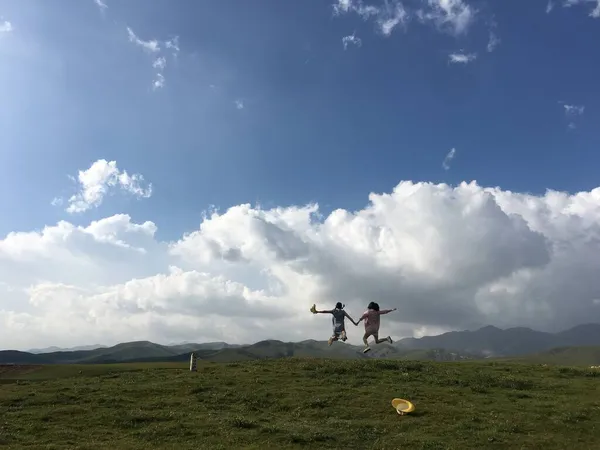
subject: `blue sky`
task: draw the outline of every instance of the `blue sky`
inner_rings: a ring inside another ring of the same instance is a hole
[[[134,218],[144,219],[152,213],[164,237],[172,238],[199,222],[201,211],[214,204],[223,209],[239,203],[298,204],[316,201],[325,208],[361,208],[366,204],[368,191],[385,192],[403,179],[455,183],[464,180],[514,190],[542,193],[548,188],[575,191],[596,187],[595,168],[600,137],[594,124],[598,122],[600,64],[594,49],[600,35],[600,21],[589,16],[593,3],[557,8],[547,15],[545,1],[510,2],[489,0],[468,3],[479,12],[464,34],[457,36],[414,20],[383,37],[374,22],[351,12],[334,17],[332,2],[145,1],[107,2],[104,11],[91,1],[1,1],[0,13],[15,29],[1,40],[0,95],[2,99],[0,170],[0,232],[37,228],[61,218],[65,211],[50,205],[52,198],[73,187],[66,178],[100,158],[117,161],[123,168],[143,174],[157,188],[150,200],[107,203],[79,217],[82,221],[120,211],[126,206]],[[175,60],[167,50],[164,88],[152,92],[152,57],[128,41],[127,26],[141,39],[165,41],[178,35],[180,51]],[[574,130],[569,130],[561,102],[586,107]],[[477,59],[469,64],[449,64],[449,53],[461,51],[477,53]],[[491,53],[486,51],[491,22],[501,42]],[[344,48],[341,38],[355,33],[363,45]],[[442,169],[442,160],[451,148],[457,149],[450,171]],[[242,99],[245,109],[236,109],[235,100]],[[405,2],[407,8],[420,2]]]
[[[579,295],[580,307],[567,316],[557,296],[566,285],[544,286],[571,261],[594,261],[595,247],[573,245],[563,257],[549,251],[568,241],[587,242],[595,236],[600,200],[596,170],[599,161],[600,79],[600,3],[596,0],[403,0],[256,1],[76,0],[0,0],[0,263],[19,271],[23,279],[0,278],[8,293],[0,307],[6,326],[28,328],[52,316],[48,304],[62,305],[82,324],[101,313],[63,289],[86,290],[86,302],[111,292],[123,292],[131,279],[180,278],[208,272],[210,279],[185,285],[204,290],[188,292],[184,309],[210,298],[222,278],[238,283],[241,303],[290,301],[303,311],[311,300],[300,296],[305,290],[330,303],[357,274],[343,266],[348,260],[374,268],[356,301],[356,311],[368,299],[405,289],[406,298],[428,298],[432,309],[458,319],[444,321],[421,304],[398,320],[397,336],[490,324],[567,328],[598,312],[600,289],[593,273]],[[110,314],[123,318],[122,334],[115,331],[114,339],[126,339],[135,319],[136,334],[162,340],[199,337],[196,325],[177,331],[187,319],[156,305],[143,307],[135,290],[136,314],[115,299]],[[440,293],[441,265],[460,278],[444,306],[430,300]],[[59,342],[93,341],[104,328],[97,321],[97,336],[82,325]],[[482,254],[447,256],[447,250],[457,243],[482,246]],[[414,274],[421,284],[408,288],[395,285],[389,274]],[[104,258],[129,264],[131,270],[104,272]],[[501,261],[474,281],[471,272],[485,260]],[[59,335],[49,331],[13,345],[27,345]],[[539,297],[536,306],[514,306],[534,291]],[[491,319],[499,304],[512,305],[503,319]],[[313,202],[327,225],[306,224],[314,219]],[[215,206],[222,213],[212,221],[202,215]],[[220,332],[213,330],[200,336],[220,340]],[[313,325],[304,325],[297,337],[308,336]],[[472,306],[479,312],[468,318],[462,313]],[[57,272],[42,269],[42,264],[65,268]],[[326,274],[325,268],[336,266],[338,275]],[[148,266],[140,264],[139,254],[147,255]],[[255,334],[264,327],[257,318]]]

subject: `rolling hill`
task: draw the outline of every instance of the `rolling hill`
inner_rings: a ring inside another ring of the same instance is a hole
[[[130,362],[181,362],[189,360],[190,353],[194,352],[199,359],[214,362],[228,362],[293,357],[340,359],[384,358],[393,359],[415,359],[445,361],[454,361],[464,359],[473,359],[472,355],[465,355],[438,349],[420,350],[406,349],[387,344],[376,346],[367,356],[362,352],[363,347],[340,343],[330,346],[324,341],[307,340],[300,342],[284,342],[276,340],[264,340],[248,346],[232,346],[223,343],[219,345],[207,344],[187,344],[172,346],[164,346],[146,341],[123,343],[112,347],[83,351],[65,351],[37,354],[15,351],[0,351],[0,364],[98,364]]]
[[[301,342],[284,342],[276,340],[264,340],[251,345],[232,345],[222,342],[200,343],[185,343],[168,346],[145,341],[128,342],[109,347],[102,347],[89,350],[61,351],[42,353],[23,352],[11,350],[0,351],[0,364],[89,364],[135,362],[175,362],[188,360],[191,352],[195,352],[199,359],[216,362],[227,362],[290,357],[301,357],[343,359],[380,358],[395,359],[413,359],[439,361],[457,361],[490,357],[506,357],[551,358],[552,352],[568,352],[553,359],[565,359],[566,355],[579,354],[578,359],[588,362],[596,357],[587,350],[559,350],[566,348],[600,346],[600,324],[580,325],[556,334],[535,331],[527,328],[514,328],[503,330],[490,326],[474,331],[449,332],[436,336],[402,339],[393,345],[383,344],[374,347],[369,354],[362,354],[362,347],[338,342],[329,347],[325,341],[306,340]]]

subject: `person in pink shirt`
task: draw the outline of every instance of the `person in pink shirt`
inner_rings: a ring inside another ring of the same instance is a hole
[[[365,332],[363,337],[363,341],[365,345],[365,349],[362,351],[365,353],[371,350],[370,346],[368,344],[368,338],[373,335],[376,345],[385,342],[393,343],[391,338],[389,335],[387,338],[379,339],[380,317],[381,315],[389,313],[397,309],[380,310],[379,305],[374,302],[369,303],[367,311],[365,311],[358,321],[357,324],[364,320],[365,326]]]

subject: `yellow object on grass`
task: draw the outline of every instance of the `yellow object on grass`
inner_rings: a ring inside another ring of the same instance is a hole
[[[414,411],[415,407],[410,401],[404,399],[398,398],[394,398],[392,401],[392,405],[396,410],[399,415],[403,415],[411,412]]]
[[[310,310],[313,314],[316,314],[316,306],[314,303]]]

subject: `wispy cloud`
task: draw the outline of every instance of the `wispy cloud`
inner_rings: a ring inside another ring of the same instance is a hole
[[[451,161],[453,160],[456,154],[456,149],[452,148],[447,154],[444,159],[442,165],[443,169],[445,170],[449,170]]]
[[[244,109],[245,106],[243,100],[239,99],[238,99],[234,101],[236,108],[236,109],[240,110]]]
[[[499,45],[501,41],[500,40],[493,32],[490,32],[487,48],[488,53],[489,52],[493,52],[498,45]]]
[[[345,51],[350,43],[358,47],[362,46],[362,40],[355,35],[355,33],[351,34],[353,35],[346,36],[342,38],[342,41],[343,45]]]
[[[351,12],[355,12],[365,20],[366,20],[372,16],[377,16],[380,12],[380,8],[376,6],[370,5],[364,5],[362,0],[338,0],[333,6],[334,15],[338,15],[345,14]]]
[[[13,27],[11,23],[11,22],[5,20],[1,22],[0,23],[0,33],[8,33],[13,31]]]
[[[577,118],[583,115],[585,111],[585,105],[573,105],[560,101],[558,102],[564,107],[565,116],[567,119],[569,128],[572,129],[576,128],[576,122]]]
[[[175,58],[178,54],[180,50],[179,45],[179,36],[175,36],[171,39],[166,41],[164,46],[168,49],[172,50],[172,53]]]
[[[140,47],[147,53],[154,56],[152,67],[156,70],[155,77],[152,83],[152,89],[155,90],[165,87],[165,80],[164,71],[167,65],[167,58],[160,54],[166,49],[170,50],[173,58],[176,58],[180,50],[179,43],[179,37],[176,36],[163,42],[164,46],[164,49],[161,46],[161,42],[157,39],[153,39],[145,41],[139,38],[129,26],[127,30],[129,41]]]
[[[155,53],[160,51],[160,47],[158,41],[155,39],[145,41],[139,38],[133,31],[130,27],[127,27],[127,30],[130,42],[132,42],[141,47],[148,52]]]
[[[464,34],[474,21],[477,11],[469,5],[463,0],[427,0],[428,10],[421,10],[418,15],[423,20],[432,22],[441,30],[447,30],[456,35]]]
[[[95,4],[99,7],[101,11],[104,11],[109,8],[108,7],[106,3],[105,4],[103,0],[93,0]]]
[[[459,52],[457,53],[451,53],[449,56],[449,62],[455,64],[467,64],[473,61],[477,58],[477,54],[475,53],[469,53]]]
[[[501,42],[500,38],[498,36],[494,30],[492,30],[494,29],[490,30],[489,35],[487,47],[487,51],[491,53],[492,52],[496,49],[496,48]]]
[[[384,6],[365,5],[362,0],[338,0],[333,6],[333,13],[337,16],[350,13],[354,13],[360,16],[364,20],[374,19],[378,30],[385,36],[390,36],[394,29],[399,25],[406,25],[409,20],[409,15],[402,2],[398,0],[386,0]]]
[[[87,170],[80,170],[76,181],[78,185],[78,192],[68,199],[66,211],[70,213],[80,213],[101,205],[106,195],[110,194],[114,191],[120,191],[138,198],[147,198],[151,196],[152,192],[152,184],[144,185],[144,177],[140,174],[129,175],[126,171],[121,171],[117,166],[116,161],[107,162],[105,159],[95,161]],[[56,198],[52,200],[52,205],[60,205],[64,202],[62,198]]]
[[[551,0],[549,0],[546,7],[546,13],[549,14],[554,8],[554,2]]]
[[[399,25],[405,28],[415,16],[422,23],[432,23],[439,31],[448,32],[454,35],[464,34],[475,20],[477,11],[464,0],[414,0],[411,5],[418,4],[418,8],[409,10],[401,0],[384,0],[382,4],[375,5],[366,3],[362,0],[337,0],[333,5],[333,16],[339,16],[352,13],[356,14],[366,21],[371,20],[375,22],[377,30],[384,36],[390,36]]]
[[[595,18],[600,18],[600,0],[564,0],[563,5],[565,7],[570,7],[578,5],[591,5],[595,4],[595,7],[590,11],[589,16]]]
[[[401,2],[397,2],[391,6],[386,1],[386,6],[385,13],[381,15],[377,20],[377,24],[379,29],[385,36],[389,36],[398,25],[406,25],[409,19],[408,13]]]

